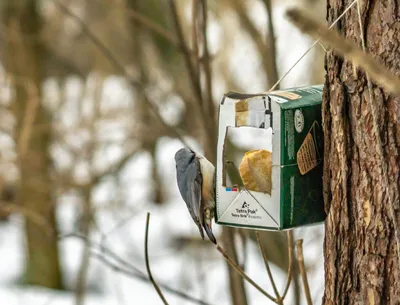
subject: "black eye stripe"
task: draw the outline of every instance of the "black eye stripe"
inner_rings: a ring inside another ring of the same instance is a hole
[[[193,162],[193,161],[196,156],[194,153],[189,161],[189,163]]]

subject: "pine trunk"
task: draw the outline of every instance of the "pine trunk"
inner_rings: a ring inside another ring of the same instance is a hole
[[[14,96],[13,107],[16,120],[15,140],[17,145],[20,174],[20,186],[18,190],[17,199],[24,209],[35,213],[45,220],[47,227],[43,226],[26,215],[26,260],[25,283],[53,288],[62,288],[56,233],[55,208],[51,194],[50,163],[49,149],[51,128],[49,117],[42,103],[41,87],[44,79],[43,71],[44,67],[44,51],[41,41],[41,21],[37,8],[37,3],[33,0],[10,0],[4,3],[3,17],[7,28],[7,43],[4,47],[5,66],[13,82],[14,90]]]
[[[389,95],[381,88],[373,84],[370,92],[366,76],[348,61],[338,57],[329,50],[326,56],[326,79],[323,106],[323,112],[325,139],[325,167],[324,176],[326,209],[329,213],[326,220],[324,250],[325,254],[325,285],[324,304],[400,304],[399,252],[398,254],[395,231],[400,229],[396,226],[398,215],[400,162],[399,158],[400,140],[400,99]],[[366,50],[397,75],[400,73],[400,42],[399,1],[378,1],[366,0],[360,1],[362,34],[360,28],[356,3],[334,28],[340,32],[347,38],[355,42],[361,47],[361,33],[365,38]],[[327,13],[328,23],[332,24],[353,0],[327,0]]]

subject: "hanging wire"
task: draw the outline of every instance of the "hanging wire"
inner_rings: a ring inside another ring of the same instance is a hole
[[[320,43],[320,39],[317,39],[303,54],[291,67],[267,92],[268,93],[274,90],[287,76],[297,65],[314,47],[316,44]],[[348,12],[353,5],[357,3],[357,0],[354,0],[343,12],[330,26],[329,29],[336,25],[338,21],[340,21],[343,16]]]

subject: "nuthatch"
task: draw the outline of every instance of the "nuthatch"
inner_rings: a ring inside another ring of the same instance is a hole
[[[215,168],[206,158],[198,154],[187,148],[182,148],[175,154],[175,158],[177,174],[177,182],[180,193],[186,204],[192,218],[198,227],[202,238],[204,239],[204,235],[203,228],[204,228],[210,240],[216,244],[216,240],[211,229],[212,219],[214,215],[215,199],[215,183],[214,178]]]

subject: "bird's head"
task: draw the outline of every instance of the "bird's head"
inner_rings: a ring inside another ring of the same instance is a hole
[[[175,156],[175,160],[176,164],[183,167],[187,167],[193,160],[196,155],[193,151],[188,148],[182,148],[176,152]]]

